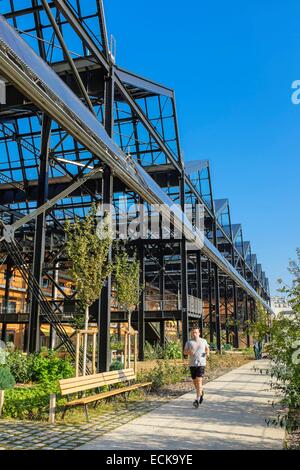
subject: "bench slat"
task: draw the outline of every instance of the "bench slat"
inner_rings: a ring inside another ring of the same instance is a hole
[[[151,382],[146,382],[148,383],[143,383],[135,384],[130,386],[124,387],[106,392],[103,392],[99,394],[88,397],[86,397],[68,402],[65,406],[68,407],[83,405],[94,402],[99,400],[130,391],[140,388],[144,387],[149,386],[153,383]]]
[[[89,390],[107,385],[112,385],[118,383],[137,379],[133,369],[127,369],[119,371],[114,371],[113,370],[114,374],[108,373],[95,374],[88,376],[79,377],[70,379],[64,379],[59,381],[60,388],[62,396],[82,391]]]
[[[136,375],[131,375],[133,376],[129,376],[121,378],[103,381],[102,379],[102,381],[96,380],[98,381],[91,382],[87,385],[68,386],[67,388],[61,388],[61,395],[64,396],[70,394],[87,390],[92,390],[92,389],[104,386],[113,385],[119,383],[127,382],[127,381],[136,379]]]
[[[103,378],[103,379],[108,378],[112,378],[122,376],[128,374],[134,373],[134,371],[131,367],[130,369],[125,369],[113,371],[104,372],[95,374],[88,375],[86,376],[74,377],[66,379],[62,379],[58,382],[61,384],[66,384],[74,382],[79,383],[92,380],[92,379],[96,377],[100,379]]]

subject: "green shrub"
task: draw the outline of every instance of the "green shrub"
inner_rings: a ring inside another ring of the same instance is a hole
[[[283,315],[273,320],[271,328],[271,340],[268,346],[268,354],[272,362],[270,366],[269,371],[272,381],[272,388],[278,392],[282,397],[280,403],[288,412],[279,413],[276,419],[269,420],[273,424],[277,424],[290,430],[296,429],[299,425],[300,395],[300,380],[299,353],[298,349],[300,344],[300,312],[295,312],[295,315],[289,318]]]
[[[178,341],[169,341],[163,351],[163,355],[165,359],[182,359],[182,347],[180,342]]]
[[[111,363],[110,368],[111,371],[116,370],[122,370],[124,368],[124,364],[120,361],[119,360],[115,360]]]
[[[146,341],[144,353],[145,357],[145,360],[170,359],[182,359],[182,352],[181,343],[178,341],[169,341],[163,348],[159,343],[155,343],[152,347],[152,345]]]
[[[282,410],[278,412],[277,417],[269,420],[272,424],[276,424],[287,429],[287,431],[291,431],[299,429],[300,425],[300,337],[300,247],[296,251],[297,259],[289,262],[288,270],[292,277],[290,286],[281,280],[278,282],[283,286],[278,290],[286,295],[289,302],[293,310],[293,314],[287,316],[282,313],[277,317],[272,319],[271,327],[267,321],[268,327],[266,330],[269,342],[267,350],[268,355],[271,360],[268,372],[271,377],[271,386],[281,398],[279,405]],[[258,310],[262,310],[260,306]]]
[[[121,341],[115,341],[111,342],[111,350],[115,350],[120,351],[124,350],[124,343]]]
[[[68,378],[74,375],[74,369],[69,360],[59,358],[56,353],[52,351],[42,350],[43,352],[32,355],[26,355],[18,351],[13,351],[8,354],[6,363],[15,379],[17,383],[27,383],[31,381],[42,383],[50,383],[61,379]]]
[[[233,346],[230,344],[227,343],[222,346],[222,347],[224,351],[226,351],[233,350]]]
[[[111,335],[110,340],[111,350],[123,350],[124,348],[124,342],[119,338],[117,334],[113,334],[115,335]]]
[[[163,349],[159,343],[155,343],[153,346],[148,342],[146,342],[145,345],[144,354],[145,360],[149,360],[162,359],[163,357]]]
[[[49,412],[49,393],[58,393],[58,389],[56,383],[47,386],[40,384],[24,388],[16,388],[6,392],[3,410],[4,417],[9,417],[17,419],[23,419],[38,420],[47,419]],[[59,399],[56,406],[60,407],[65,403],[65,399]]]
[[[33,371],[32,366],[33,368],[33,355],[26,355],[19,351],[13,351],[8,354],[6,359],[6,363],[15,379],[17,383],[29,383],[32,379]]]
[[[166,360],[164,361],[158,361],[156,367],[150,370],[137,373],[137,381],[152,381],[152,390],[159,390],[163,385],[168,385],[179,382],[185,379],[188,375],[188,367],[184,364],[171,364]]]
[[[15,380],[8,367],[4,366],[1,366],[0,369],[0,390],[6,390],[11,389],[13,388],[15,384]]]
[[[50,351],[45,354],[36,354],[34,357],[32,367],[32,377],[33,381],[40,383],[49,384],[56,381],[74,376],[75,372],[74,368],[69,360],[59,358],[55,352]]]

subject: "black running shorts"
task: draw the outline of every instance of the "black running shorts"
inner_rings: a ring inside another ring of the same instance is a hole
[[[190,367],[191,376],[194,381],[197,378],[202,378],[204,375],[205,371],[205,367],[203,366],[200,366],[196,367]]]

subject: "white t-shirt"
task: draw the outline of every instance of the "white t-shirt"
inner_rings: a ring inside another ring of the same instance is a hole
[[[203,366],[204,368],[206,365],[206,348],[208,344],[206,340],[200,337],[198,341],[192,340],[188,341],[186,344],[186,350],[187,348],[193,354],[189,355],[190,366],[195,367]]]

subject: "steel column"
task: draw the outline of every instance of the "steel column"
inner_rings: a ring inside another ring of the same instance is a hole
[[[104,372],[109,370],[111,361],[110,354],[110,333],[111,311],[111,275],[109,275],[102,289],[100,302],[100,308],[98,326],[99,330],[98,339],[98,372]],[[105,90],[105,112],[104,121],[105,129],[111,138],[113,134],[114,118],[113,110],[114,102],[114,69],[112,68],[109,75],[106,77]],[[102,183],[103,185],[103,204],[112,206],[113,201],[113,178],[111,170],[108,166],[105,166]],[[112,254],[110,248],[109,253],[109,260],[111,260]]]
[[[186,239],[182,230],[182,238],[180,244],[181,268],[181,291],[182,329],[182,340],[183,348],[189,337],[189,331],[188,308],[188,277],[187,254],[187,250]],[[179,179],[180,191],[180,201],[182,210],[184,210],[185,202],[185,190],[184,177],[181,176]]]
[[[165,292],[164,265],[164,257],[163,246],[159,246],[159,288],[160,294],[161,310],[163,313],[164,309]],[[164,346],[165,340],[165,326],[164,321],[163,319],[160,323],[160,342],[161,346]],[[160,213],[159,218],[159,236],[162,241],[162,217]]]
[[[249,316],[248,301],[248,294],[246,293],[244,293],[245,301],[245,319],[247,323],[246,324],[246,335],[247,347],[250,347],[250,342],[249,327],[249,323],[248,325],[249,320]]]
[[[58,269],[59,266],[57,260],[54,264],[52,273],[54,282],[52,284],[52,299],[56,301],[58,292],[57,286],[59,282]],[[55,330],[51,324],[50,326],[50,330],[49,345],[49,349],[55,349],[56,338],[56,334]]]
[[[208,292],[209,312],[209,329],[210,343],[214,343],[214,338],[213,319],[213,313],[212,308],[213,310],[212,299],[212,285],[211,266],[211,261],[207,259],[208,269]]]
[[[109,275],[102,289],[100,300],[99,318],[98,325],[99,330],[98,339],[98,372],[105,372],[109,370],[111,361],[110,352],[110,332],[111,310],[111,276]],[[104,204],[112,204],[113,178],[109,167],[105,167],[103,175],[103,200]],[[111,249],[110,249],[108,258],[111,260]]]
[[[237,287],[234,281],[233,283],[233,308],[234,306],[233,310],[234,330],[233,329],[234,334],[234,347],[237,348],[239,347],[239,337],[238,318],[238,306],[237,291]]]
[[[197,293],[197,297],[202,300],[202,272],[201,257],[201,253],[199,249],[196,253],[196,273]],[[203,336],[203,303],[202,306],[201,317],[199,320],[199,325],[201,336]]]
[[[165,345],[165,322],[166,321],[162,320],[160,322],[160,344],[163,348]]]
[[[228,316],[228,302],[227,279],[225,276],[224,283],[224,300],[225,316],[226,334],[226,343],[229,344],[229,335]]]
[[[3,313],[7,314],[8,312],[9,300],[9,296],[11,280],[13,271],[12,270],[12,261],[9,255],[8,256],[6,262],[5,284],[4,301],[3,303],[4,307],[4,311]],[[2,323],[1,336],[1,341],[6,342],[7,327],[7,323]]]
[[[140,298],[138,310],[138,352],[139,360],[142,361],[144,360],[145,333],[145,290],[144,285],[145,287],[145,251],[143,242],[141,241],[139,248],[139,259],[140,265],[139,282],[142,287],[140,291]]]
[[[48,200],[48,176],[49,154],[49,145],[51,129],[51,119],[44,113],[42,126],[41,141],[40,163],[37,206],[40,207]],[[42,269],[44,260],[45,244],[46,218],[46,213],[44,212],[37,216],[36,221],[36,228],[34,245],[33,274],[36,281],[41,285],[42,277]],[[40,346],[40,326],[39,322],[40,310],[40,306],[37,298],[32,294],[28,334],[28,343],[27,348],[28,352],[33,353],[39,350]]]
[[[222,349],[221,342],[221,334],[220,313],[220,300],[219,279],[219,272],[218,268],[215,264],[214,267],[214,279],[215,301],[215,325],[216,337],[217,349],[220,353]]]

